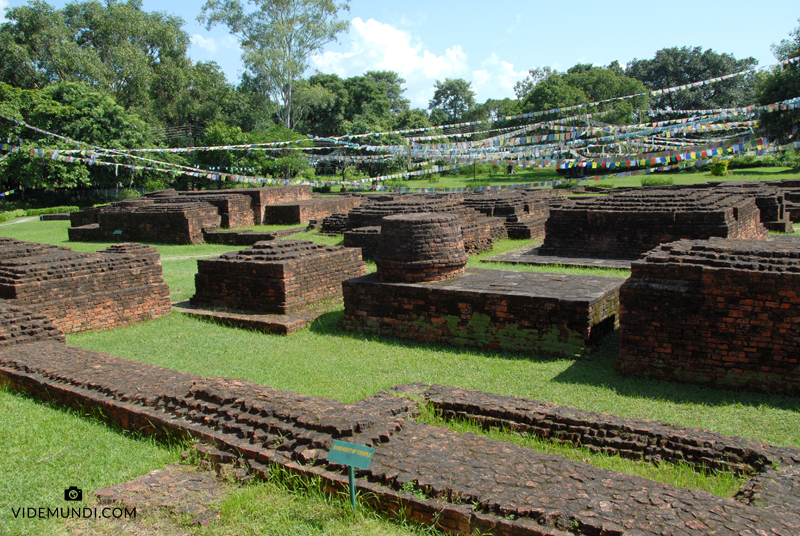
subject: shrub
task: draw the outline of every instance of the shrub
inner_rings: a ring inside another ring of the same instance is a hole
[[[603,188],[613,188],[616,186],[612,183],[608,183],[602,182],[601,183],[597,183],[592,185],[593,186]]]
[[[726,176],[728,173],[728,161],[719,161],[712,164],[711,171],[712,176]]]
[[[641,185],[644,187],[648,186],[652,186],[673,185],[675,180],[671,177],[645,177],[641,179]]]
[[[312,187],[312,192],[325,194],[331,192],[331,187],[330,185],[326,185],[324,186]]]
[[[26,212],[28,216],[37,216],[43,214],[52,214],[72,212],[78,211],[81,209],[76,206],[57,206],[59,207],[54,207],[38,209],[28,209]]]
[[[555,184],[551,187],[554,189],[568,189],[577,186],[577,182],[575,181],[569,181],[559,184]]]
[[[13,219],[23,217],[27,215],[26,211],[21,209],[17,209],[12,211],[0,213],[0,222],[4,222]]]

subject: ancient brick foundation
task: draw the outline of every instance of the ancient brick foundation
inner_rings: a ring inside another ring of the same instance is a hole
[[[644,190],[613,193],[607,197],[566,201],[559,205],[551,205],[544,242],[538,252],[542,255],[619,258],[633,259],[663,243],[684,239],[706,239],[712,237],[752,239],[766,239],[768,232],[759,221],[760,214],[754,198],[706,189]]]
[[[382,281],[376,273],[343,282],[345,313],[343,324],[346,329],[395,338],[493,350],[504,350],[572,358],[584,356],[606,334],[612,331],[617,323],[618,293],[624,279],[607,277],[472,269],[468,269],[464,275],[441,281],[420,283],[394,283]]]
[[[254,216],[250,196],[242,195],[231,193],[222,193],[215,195],[209,194],[194,196],[180,196],[159,198],[155,198],[155,204],[165,204],[172,203],[183,204],[189,201],[193,202],[197,201],[201,201],[215,206],[220,217],[220,222],[219,226],[223,228],[231,228],[244,227],[253,225]]]
[[[331,235],[345,234],[343,233],[347,230],[348,214],[346,213],[336,213],[324,218],[319,226],[320,234]]]
[[[58,328],[67,333],[89,330],[100,330],[126,325],[169,314],[171,310],[169,290],[163,279],[159,253],[153,247],[132,243],[119,244],[96,253],[74,252],[65,248],[0,238],[0,298],[8,301],[9,305],[26,307],[37,314],[49,316]]]
[[[621,350],[616,369],[622,372],[664,379],[800,395],[800,240],[792,236],[769,241],[726,240],[684,241],[663,245],[632,264],[632,275],[620,291]]]
[[[484,192],[477,192],[467,196],[461,201],[463,205],[474,209],[490,217],[499,217],[505,219],[506,237],[516,239],[543,239],[545,234],[545,223],[549,215],[549,203],[564,197],[563,192],[550,190],[493,190]]]
[[[363,259],[374,259],[377,254],[379,245],[381,226],[368,226],[366,227],[360,227],[350,230],[344,232],[343,245],[346,247],[359,248]]]
[[[203,231],[203,238],[206,243],[215,244],[223,244],[244,246],[247,245],[253,245],[257,242],[262,241],[274,240],[281,237],[288,236],[307,230],[305,227],[295,227],[295,228],[273,231],[232,230],[221,230]]]
[[[44,340],[52,340],[56,342],[65,343],[65,335],[53,322],[49,317],[40,313],[36,313],[29,308],[17,305],[13,305],[6,300],[0,299],[0,347],[15,345]]]
[[[465,249],[459,221],[455,214],[415,213],[383,217],[379,240],[378,254],[375,260],[379,277],[384,281],[407,282],[436,281],[464,273],[468,257]]]
[[[341,282],[346,279],[360,276],[366,273],[366,265],[362,262],[358,249],[325,246],[306,241],[275,240],[256,243],[252,248],[222,255],[216,259],[198,259],[198,272],[195,277],[196,295],[190,299],[191,305],[203,307],[219,307],[265,313],[286,314],[301,310],[323,301],[342,297]]]
[[[358,196],[337,196],[333,197],[315,197],[309,200],[302,200],[289,203],[284,203],[266,206],[264,217],[264,224],[292,224],[307,223],[312,220],[326,217],[336,213],[346,212],[360,205],[362,198]]]
[[[368,471],[357,470],[355,484],[372,507],[453,533],[528,536],[711,534],[726,536],[757,534],[794,535],[800,531],[800,451],[696,429],[559,407],[541,402],[445,387],[418,384],[394,387],[351,404],[287,392],[241,380],[203,377],[127,360],[50,341],[41,341],[0,348],[0,379],[29,394],[81,410],[102,409],[103,417],[127,429],[157,435],[190,435],[225,451],[201,449],[220,459],[245,458],[253,472],[266,478],[271,466],[280,466],[294,474],[319,478],[326,492],[347,494],[347,477],[343,467],[325,461],[334,438],[374,447],[376,452]],[[518,446],[411,421],[417,402],[411,399],[428,401],[447,415],[477,417],[486,424],[502,423],[559,442],[583,441],[609,452],[684,460],[691,464],[753,470],[757,473],[744,485],[736,499],[724,499],[702,491],[682,489],[548,455]]]

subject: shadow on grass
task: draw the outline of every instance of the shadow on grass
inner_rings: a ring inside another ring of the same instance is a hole
[[[614,369],[619,352],[619,331],[607,337],[590,359],[575,361],[570,367],[554,377],[553,381],[568,384],[590,385],[613,390],[621,396],[632,398],[653,399],[681,404],[688,403],[709,406],[768,406],[777,409],[800,412],[800,397],[716,388],[701,385],[676,382],[670,382],[620,374]]]

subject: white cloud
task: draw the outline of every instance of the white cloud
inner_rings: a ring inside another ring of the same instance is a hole
[[[412,106],[427,107],[428,100],[432,97],[434,81],[449,78],[456,78],[468,73],[467,55],[460,45],[455,45],[446,49],[442,55],[438,55],[426,49],[408,33],[389,24],[379,22],[373,19],[365,21],[357,17],[351,21],[349,52],[338,52],[328,51],[312,57],[311,66],[322,72],[337,74],[342,77],[360,75],[369,70],[390,70],[398,72],[407,81],[408,95],[412,102]]]
[[[515,22],[507,29],[507,33],[511,34],[512,33],[516,30],[519,25],[521,21],[521,14],[517,14],[516,17]]]
[[[193,34],[191,37],[191,44],[207,51],[210,56],[212,56],[217,52],[218,48],[233,49],[237,47],[238,43],[234,37],[230,35],[226,35],[220,38],[210,37],[206,38],[199,34]],[[1,2],[6,0],[0,0]]]
[[[514,64],[501,60],[494,52],[489,57],[481,63],[481,69],[472,71],[473,85],[478,96],[478,101],[484,101],[489,98],[501,99],[507,97],[514,97],[513,87],[516,82],[526,77],[527,71],[523,70],[518,72],[514,70]]]
[[[0,22],[6,22],[7,20],[5,17],[5,9],[9,7],[8,0],[0,0]]]

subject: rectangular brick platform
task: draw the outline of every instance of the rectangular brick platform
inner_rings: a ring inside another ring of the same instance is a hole
[[[546,225],[546,236],[538,254],[552,256],[572,256],[635,259],[660,244],[682,239],[704,239],[712,237],[751,239],[765,239],[769,231],[759,222],[760,214],[754,198],[708,189],[643,190],[616,193],[603,197],[567,201],[558,206],[552,205]]]
[[[396,338],[494,350],[500,349],[572,358],[584,356],[607,333],[617,325],[618,295],[623,279],[610,277],[468,269],[465,275],[435,282],[415,283],[386,283],[375,274],[343,282],[345,313],[343,324],[347,329]]]
[[[100,408],[104,418],[127,429],[155,435],[189,435],[228,452],[203,448],[209,455],[231,460],[232,454],[245,458],[252,472],[265,477],[275,465],[297,475],[319,478],[326,493],[348,493],[344,467],[325,461],[334,438],[376,448],[369,470],[356,472],[355,485],[372,507],[453,533],[516,536],[634,535],[639,536],[715,535],[720,536],[795,535],[800,531],[800,451],[684,427],[584,411],[535,401],[440,386],[417,384],[393,387],[351,404],[279,390],[241,380],[197,376],[49,341],[39,341],[0,348],[0,379],[33,396],[84,411]],[[553,441],[569,442],[581,437],[602,450],[661,453],[696,465],[717,460],[730,467],[750,468],[756,473],[741,489],[736,499],[724,499],[699,490],[683,489],[541,453],[520,446],[412,422],[419,399],[449,414],[473,416],[533,429],[559,432],[542,436]]]
[[[632,275],[620,291],[621,348],[617,369],[622,372],[662,379],[800,395],[800,239],[792,236],[768,241],[729,240],[683,241],[663,245],[632,264]]]
[[[164,283],[159,254],[155,248],[134,243],[118,244],[96,253],[74,252],[66,248],[0,238],[0,298],[7,300],[10,305],[23,306],[38,314],[49,316],[58,328],[67,333],[112,328],[166,315],[171,311],[168,286]]]
[[[360,205],[362,198],[358,196],[346,196],[324,197],[319,196],[310,199],[270,205],[265,208],[264,219],[264,224],[292,224],[307,223],[312,220],[319,219],[338,213],[346,212]]]
[[[343,280],[364,275],[367,269],[357,249],[325,246],[306,241],[288,240],[257,242],[252,248],[222,255],[218,258],[198,260],[198,272],[195,277],[196,295],[189,300],[193,306],[237,309],[260,313],[285,314],[296,312],[323,301],[340,298],[342,294],[341,285]]]

